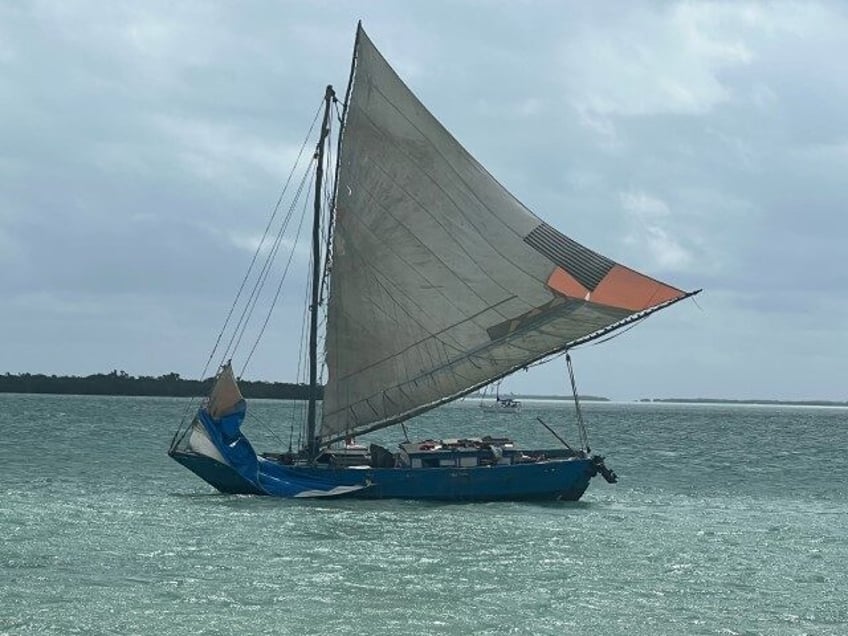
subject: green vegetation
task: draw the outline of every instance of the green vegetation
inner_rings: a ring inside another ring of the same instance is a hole
[[[209,395],[214,378],[199,380],[184,379],[174,372],[156,377],[148,376],[133,377],[122,370],[114,370],[110,373],[85,376],[62,376],[24,373],[0,375],[0,393],[70,394],[89,395],[192,397]],[[848,407],[848,401],[808,400],[727,399],[711,398],[642,398],[639,402],[650,403],[813,406],[825,406]],[[260,398],[304,400],[308,399],[308,384],[239,380],[239,385],[245,398]],[[572,400],[571,396],[557,395],[529,395],[507,394],[510,398],[521,399]],[[589,402],[609,402],[609,398],[590,395],[581,395],[579,400]],[[483,396],[479,393],[468,395],[469,399],[494,399],[491,395]],[[319,387],[319,400],[323,391]]]
[[[176,372],[156,377],[146,376],[134,377],[123,371],[114,370],[110,373],[85,376],[62,376],[24,373],[15,375],[8,373],[0,376],[0,393],[24,393],[57,394],[184,397],[207,395],[211,389],[213,378],[202,380],[183,379]],[[308,385],[300,384],[240,380],[239,385],[245,398],[308,399]]]

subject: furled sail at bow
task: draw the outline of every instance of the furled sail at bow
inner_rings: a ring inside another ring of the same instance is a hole
[[[450,400],[631,316],[685,297],[686,293],[636,272],[586,248],[544,223],[505,190],[448,132],[403,83],[359,27],[355,52],[355,68],[349,95],[337,178],[331,283],[326,334],[328,380],[325,388],[320,438],[326,441],[387,426]]]

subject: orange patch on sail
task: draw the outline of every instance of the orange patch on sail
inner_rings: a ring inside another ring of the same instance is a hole
[[[590,302],[636,311],[640,311],[683,296],[684,292],[620,265],[615,265],[601,281],[589,298]]]
[[[557,292],[567,297],[579,299],[585,299],[589,290],[582,285],[572,276],[562,268],[556,267],[547,281],[548,287]]]

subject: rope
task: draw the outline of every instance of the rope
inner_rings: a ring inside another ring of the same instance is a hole
[[[320,113],[321,106],[320,104],[315,114],[290,172],[274,206],[272,213],[266,226],[259,244],[256,249],[230,309],[203,372],[201,374],[201,378],[204,376],[225,332],[231,318],[260,253],[268,236],[286,193],[309,140]],[[232,344],[232,337],[222,358],[222,362],[226,359],[229,348]]]
[[[323,105],[323,98],[318,107],[290,172],[281,191],[266,227],[259,245],[254,253],[246,273],[240,284],[235,298],[229,310],[210,353],[199,376],[203,382],[218,349],[249,278],[259,254],[262,248],[295,172],[314,129]],[[187,400],[185,408],[171,443],[172,450],[181,442],[190,427],[186,422],[187,417],[196,406],[198,398],[192,397]],[[226,352],[222,359],[222,364],[226,357]]]
[[[578,432],[581,442],[582,447],[586,452],[590,452],[587,433],[580,406],[578,393],[570,355],[566,351],[566,359],[568,372],[573,393],[576,415]]]
[[[306,204],[304,206],[298,226],[292,249],[290,250],[288,259],[263,324],[243,365],[240,376],[243,375],[266,329],[280,295],[282,287],[290,268],[295,251],[295,247],[298,243],[306,214]],[[304,200],[308,203],[308,199]]]
[[[305,365],[307,346],[306,328],[308,321],[308,316],[309,298],[311,290],[310,282],[306,276],[304,287],[303,300],[301,304],[303,309],[299,342],[297,371],[295,377],[298,382],[305,382]],[[291,449],[293,440],[295,416],[299,414],[301,421],[304,419],[303,402],[298,402],[292,401],[290,404],[289,414],[291,423],[290,432],[289,449]],[[299,430],[298,445],[299,449],[301,445],[302,426]]]
[[[251,421],[255,421],[260,423],[264,427],[268,433],[282,445],[284,441],[279,435],[272,427],[268,421],[264,419],[259,417],[255,413],[251,413]]]
[[[269,275],[271,266],[276,257],[284,235],[304,188],[306,182],[311,173],[312,162],[310,161],[298,187],[283,223],[276,237],[273,245],[258,276],[229,344],[227,351],[231,356],[236,352],[245,333],[253,312],[259,299],[260,294]],[[296,246],[292,245],[292,253]]]

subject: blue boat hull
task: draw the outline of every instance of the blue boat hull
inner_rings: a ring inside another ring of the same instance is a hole
[[[181,448],[178,441],[169,451],[170,456],[221,492],[282,497],[345,497],[369,499],[390,498],[453,501],[537,500],[578,500],[599,468],[595,461],[582,455],[563,456],[562,451],[548,451],[541,460],[527,463],[497,462],[486,465],[420,467],[405,466],[383,467],[359,466],[353,467],[307,464],[288,464],[258,455],[240,429],[245,412],[244,402],[227,414],[214,420],[204,408],[200,409]]]
[[[228,494],[245,494],[262,495],[266,494],[263,490],[244,478],[233,468],[214,459],[200,454],[190,452],[172,451],[170,456],[219,491]]]
[[[172,457],[221,492],[232,494],[248,494],[284,497],[337,497],[371,499],[393,498],[447,501],[550,500],[576,501],[582,496],[596,471],[590,458],[545,461],[529,464],[456,468],[320,468],[305,466],[287,466],[262,458],[258,459],[258,470],[255,481],[240,475],[235,469],[212,458],[190,452],[172,451]]]

